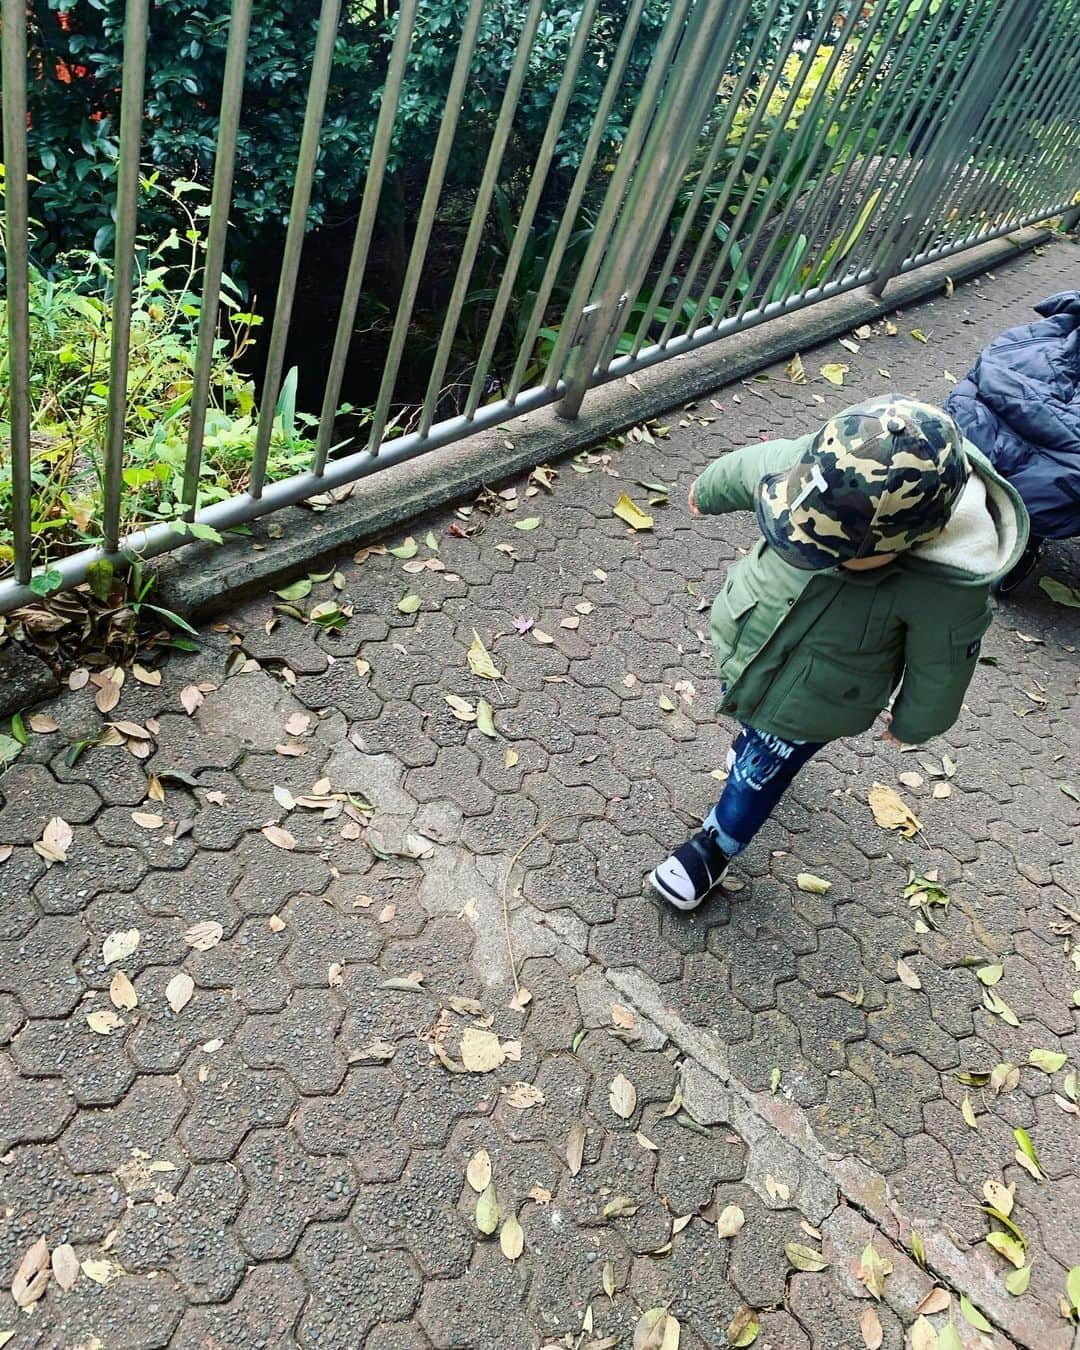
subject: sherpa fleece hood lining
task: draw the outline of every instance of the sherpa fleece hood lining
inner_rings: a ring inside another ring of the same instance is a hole
[[[988,580],[1000,575],[1017,549],[1018,527],[1016,507],[1005,488],[988,475],[984,476],[976,462],[972,462],[967,482],[954,507],[948,523],[939,535],[914,547],[910,552],[922,562],[946,567]]]

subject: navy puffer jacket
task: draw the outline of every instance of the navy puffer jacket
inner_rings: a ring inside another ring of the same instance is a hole
[[[1064,538],[1080,534],[1080,291],[1064,291],[1034,307],[1043,320],[1008,330],[993,340],[945,404],[967,438],[975,444],[1019,492],[1030,513],[1033,537]]]

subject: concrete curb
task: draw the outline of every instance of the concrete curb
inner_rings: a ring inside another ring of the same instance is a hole
[[[961,280],[1005,264],[1053,236],[1048,229],[1029,228],[921,268],[892,282],[881,300],[864,287],[769,322],[633,375],[633,382],[620,378],[592,391],[578,420],[565,421],[550,408],[516,418],[507,429],[487,431],[376,473],[353,485],[348,497],[320,513],[304,507],[289,508],[252,523],[252,537],[230,537],[223,546],[190,544],[150,565],[157,578],[156,601],[192,619],[228,608],[235,600],[381,534],[456,498],[467,498],[486,485],[498,484],[538,464],[589,448],[609,436],[740,379],[764,367],[828,341],[890,311],[940,292],[947,278]]]

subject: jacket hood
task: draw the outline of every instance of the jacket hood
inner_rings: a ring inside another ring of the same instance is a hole
[[[944,530],[932,539],[915,546],[903,559],[905,565],[920,570],[930,570],[947,575],[954,583],[964,585],[989,585],[1011,570],[1026,546],[1029,530],[1028,514],[1015,488],[995,471],[987,459],[970,442],[964,441],[971,472]]]
[[[1046,317],[1050,317],[1060,314],[1066,314],[1080,318],[1080,290],[1059,292],[1034,306],[1036,312]]]

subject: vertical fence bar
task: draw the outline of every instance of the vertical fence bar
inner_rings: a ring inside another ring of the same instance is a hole
[[[196,511],[205,425],[220,303],[220,290],[228,228],[237,137],[242,101],[248,36],[253,0],[233,0],[226,53],[211,203],[210,225],[204,267],[197,350],[181,498],[190,521]]]
[[[544,316],[560,271],[617,91],[620,86],[640,20],[645,0],[632,0],[582,155],[551,248],[507,390],[510,402],[518,398]],[[534,168],[528,196],[489,325],[484,348],[470,395],[467,415],[473,415],[480,398],[479,385],[491,353],[506,310],[562,124],[597,7],[597,0],[590,0],[582,12],[578,36],[582,39],[580,51],[576,43],[568,69],[571,79],[563,85],[548,128],[550,143],[546,142]]]
[[[664,222],[663,202],[669,201],[696,141],[709,104],[714,99],[718,78],[705,73],[719,36],[705,37],[725,0],[701,0],[688,16],[654,116],[642,120],[640,149],[636,172],[632,174],[596,280],[597,322],[578,345],[570,349],[566,377],[566,391],[557,407],[558,416],[569,419],[576,417],[610,336],[618,324],[623,305],[630,297],[630,278],[638,269],[642,251],[652,254],[645,240],[656,237],[650,224],[658,216],[660,229]]]
[[[852,6],[812,96],[802,115],[791,144],[761,207],[759,225],[770,215],[782,184],[786,185],[788,173],[798,162],[799,154],[808,141],[816,138],[821,129],[817,124],[819,112],[829,98],[829,84],[843,57],[861,16],[860,6]],[[771,260],[782,241],[787,224],[804,189],[817,155],[816,146],[804,155],[803,167],[796,172],[794,182],[785,187],[788,200],[774,226],[764,252],[737,306],[736,318],[740,318],[754,303],[757,288],[766,278]],[[833,99],[834,107],[842,106],[872,39],[873,33],[892,0],[878,0]],[[749,273],[752,245],[748,242],[741,263],[735,267],[718,311],[722,313],[732,298],[742,273]],[[792,238],[782,250],[777,271],[782,277],[798,241]],[[766,293],[762,293],[761,304],[767,303]]]
[[[566,361],[577,335],[578,321],[600,266],[656,107],[667,77],[669,63],[682,34],[691,0],[674,0],[642,86],[641,94],[620,149],[604,200],[594,225],[592,236],[567,308],[567,313],[547,365],[542,385],[550,390],[557,388]]]
[[[273,323],[261,395],[262,399],[249,485],[249,493],[257,498],[262,492],[281,382],[296,285],[319,149],[319,144],[332,67],[342,0],[322,0],[318,21],[317,34],[280,273]]]
[[[671,282],[686,240],[699,212],[720,155],[726,147],[731,128],[764,43],[769,35],[768,25],[763,22],[758,24],[757,32],[739,78],[726,100],[727,106],[714,134],[710,148],[699,172],[697,184],[670,245],[664,262],[653,286],[651,297],[639,324],[630,355],[636,356],[644,343],[666,290]],[[748,5],[744,3],[733,20],[732,47],[737,39],[738,31],[745,19]],[[721,69],[721,76],[731,59],[730,46]]]
[[[542,16],[545,0],[530,0],[507,83],[462,251],[421,413],[418,430],[421,436],[427,436],[433,421],[440,391],[457,331],[467,291],[528,66],[533,42]]]
[[[417,0],[402,0],[371,150],[363,194],[342,299],[320,415],[313,471],[317,476],[324,473],[333,433],[334,420],[341,396],[346,364],[377,215],[417,10]]]
[[[116,227],[107,425],[104,455],[103,532],[106,551],[114,552],[118,547],[126,418],[135,253],[146,50],[148,35],[148,0],[126,0],[116,209]]]
[[[918,237],[926,220],[933,217],[935,206],[946,183],[950,165],[955,164],[968,145],[973,130],[983,119],[1011,65],[1022,24],[1031,23],[1025,6],[1002,7],[984,47],[974,52],[974,57],[960,81],[956,100],[946,116],[911,185],[912,211],[907,222],[894,230],[878,265],[878,274],[870,289],[879,296],[907,255],[914,238]]]
[[[29,355],[29,233],[27,137],[27,10],[25,0],[2,0],[2,109],[5,173],[5,247],[11,464],[12,476],[12,527],[15,555],[15,578],[20,585],[28,582],[32,566],[31,547],[30,378]]]
[[[724,215],[727,211],[735,185],[740,181],[745,163],[809,8],[809,0],[802,0],[800,7],[791,18],[787,33],[761,89],[722,189],[718,195],[671,308],[671,313],[664,326],[657,345],[666,345],[690,296],[691,291]],[[702,307],[700,302],[696,307],[694,323]],[[825,30],[823,21],[817,31],[820,36]],[[728,256],[722,247],[721,258]]]
[[[386,428],[390,406],[399,371],[423,267],[449,160],[483,11],[485,0],[471,0],[462,32],[418,219],[372,422],[367,450],[376,454]]]
[[[756,166],[742,188],[744,194],[707,278],[686,328],[687,333],[698,327],[728,262],[733,260],[737,270],[746,257],[742,247],[742,228],[751,212],[756,211],[755,198],[786,126],[790,109],[795,108],[810,71],[810,61],[803,61],[787,93],[775,125],[768,131]],[[730,170],[723,195],[714,214],[722,207],[727,208],[733,191],[741,181],[742,167],[768,109],[764,89],[756,104],[740,150]],[[840,0],[831,0],[822,10],[806,51],[818,51],[840,8]],[[718,305],[711,328],[722,321],[722,309]],[[666,325],[660,343],[667,342],[671,332]],[[675,303],[678,312],[682,298],[681,291]],[[796,34],[792,29],[790,36],[793,46]]]
[[[530,181],[476,363],[465,406],[465,417],[473,418],[483,392],[495,347],[504,321],[544,187],[569,106],[597,10],[598,0],[587,0],[579,14],[574,39],[539,150],[531,172]],[[591,168],[607,116],[606,100],[609,88],[614,97],[613,79],[616,86],[645,0],[634,0],[627,18],[629,41],[625,31],[618,47],[582,159],[566,203],[545,273],[534,302],[533,315],[521,346],[506,395],[512,402],[517,396],[526,365],[557,273],[550,264],[562,254],[587,183],[588,172],[581,172],[586,164]]]

